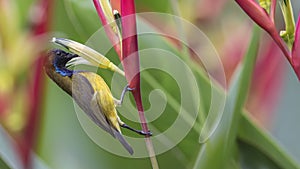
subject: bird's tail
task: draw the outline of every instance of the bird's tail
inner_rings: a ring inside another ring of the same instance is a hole
[[[117,138],[127,151],[132,155],[133,153],[134,152],[132,148],[127,141],[126,141],[121,133],[115,130],[114,129],[114,134],[115,138]]]

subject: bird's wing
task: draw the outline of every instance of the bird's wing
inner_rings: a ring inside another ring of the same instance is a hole
[[[102,111],[102,110],[99,104],[99,99],[100,97],[98,92],[96,91],[93,96],[90,103],[90,106],[92,110],[94,117],[96,117],[96,121],[95,123],[102,128],[112,135],[114,138],[115,136],[115,135],[113,131],[114,129],[110,124]]]
[[[73,83],[72,84],[72,96],[81,109],[88,115],[90,119],[100,127],[109,133],[113,136],[114,136],[110,126],[105,117],[99,108],[99,106],[96,99],[95,98],[95,94],[97,94],[90,83],[83,75],[79,74],[74,74],[72,78]]]
[[[88,115],[90,119],[94,122],[101,128],[109,133],[114,137],[118,139],[120,142],[130,154],[133,154],[133,150],[132,148],[127,142],[122,135],[122,134],[112,127],[108,121],[105,116],[101,111],[101,109],[99,105],[99,93],[93,89],[93,88],[89,81],[82,75],[78,74],[74,74],[72,78],[73,83],[72,84],[72,95],[76,102],[83,111]]]

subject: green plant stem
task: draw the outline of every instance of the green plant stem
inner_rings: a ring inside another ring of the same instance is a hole
[[[294,34],[295,28],[295,23],[294,19],[292,6],[290,0],[282,0],[281,5],[281,9],[284,17],[286,29],[286,33],[289,34]]]
[[[228,99],[230,99],[230,96],[233,96],[236,103],[232,104],[234,105],[234,113],[232,121],[231,128],[229,132],[229,144],[232,144],[231,145],[230,149],[233,145],[233,143],[236,138],[237,134],[237,130],[239,127],[241,116],[241,111],[243,108],[248,97],[248,94],[251,82],[254,69],[256,60],[258,53],[260,34],[260,29],[256,24],[253,29],[253,33],[251,41],[247,52],[244,57],[244,59],[242,63],[242,69],[239,73],[239,70],[236,75],[237,79],[232,78],[234,80],[233,84],[231,84],[229,91],[229,95],[230,95]]]
[[[281,31],[280,34],[280,35],[286,43],[290,50],[291,50],[294,40],[295,27],[295,23],[294,19],[292,6],[290,0],[281,0],[280,6],[282,11],[283,17],[284,15],[285,27],[285,31]]]

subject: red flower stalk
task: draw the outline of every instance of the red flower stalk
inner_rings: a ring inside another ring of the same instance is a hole
[[[262,28],[270,34],[273,39],[281,49],[290,63],[291,63],[291,58],[290,53],[286,47],[285,44],[277,32],[277,30],[274,23],[270,17],[265,10],[254,1],[250,0],[236,0],[236,1],[240,6],[248,15],[255,22]],[[274,13],[275,7],[272,7],[273,11],[272,9],[271,13]]]
[[[292,58],[292,55],[287,46],[283,40],[280,36],[276,28],[274,21],[274,19],[276,4],[275,0],[272,0],[271,4],[271,8],[270,15],[258,4],[255,1],[251,0],[235,0],[242,9],[246,12],[249,17],[269,34],[279,47],[294,70],[299,80],[300,80],[300,69],[298,65],[300,61],[294,61],[299,59],[295,58],[297,59]]]
[[[136,26],[135,11],[134,2],[130,0],[124,0],[126,1],[121,1],[121,13],[123,18],[122,21],[122,28],[123,46],[122,50],[123,52],[122,61],[124,61],[123,65],[125,73],[126,78],[129,83],[130,88],[139,88],[140,75],[139,72],[139,59],[138,50],[137,33]]]
[[[121,39],[119,31],[115,22],[114,21],[113,12],[109,3],[108,0],[107,1],[93,0],[93,2],[99,17],[104,27],[105,31],[108,36],[109,39],[114,46],[115,51],[116,51],[120,58],[121,60],[122,54],[122,49],[121,51],[122,46],[121,43],[119,43]],[[101,2],[102,4],[99,3]],[[106,26],[109,25],[111,26]]]
[[[295,38],[292,49],[292,59],[293,65],[295,68],[296,73],[298,77],[299,80],[300,78],[300,12],[298,15],[298,20],[296,25]]]
[[[137,35],[136,21],[135,10],[134,0],[121,0],[122,32],[122,39],[123,37],[122,45],[123,43],[122,50],[123,55],[122,58],[122,62],[124,69],[126,78],[129,83],[129,87],[134,89],[132,92],[136,103],[143,131],[148,132],[149,131],[147,125],[146,119],[145,119],[141,96],[140,85],[140,74],[138,46]],[[156,159],[155,154],[151,140],[149,136],[145,136],[145,140],[148,151],[153,168],[158,168],[158,164]]]
[[[25,128],[24,129],[24,133],[22,133],[22,137],[20,141],[20,151],[24,166],[25,169],[32,169],[31,149],[35,146],[39,125],[39,121],[41,114],[40,112],[42,103],[42,93],[44,84],[43,61],[44,58],[42,53],[36,61],[34,65],[32,76],[33,78],[30,83],[28,91],[29,99],[30,100],[28,110],[28,116]],[[32,31],[34,36],[39,36],[44,34],[48,32],[50,24],[50,20],[52,14],[53,0],[41,0],[35,7],[39,13],[37,14],[38,20],[33,20],[33,27]],[[42,48],[44,46],[38,46]],[[32,18],[35,19],[37,18]]]
[[[272,31],[270,30],[274,29],[273,23],[270,19],[268,14],[265,9],[264,9],[258,4],[255,1],[251,0],[236,0],[236,1],[240,6],[248,15],[250,17],[260,26],[267,31]]]

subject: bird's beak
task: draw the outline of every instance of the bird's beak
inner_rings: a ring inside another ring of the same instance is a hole
[[[77,62],[73,60],[73,63],[71,64],[79,64],[86,63],[84,64],[90,63],[89,65],[106,69],[110,69],[110,70],[118,73],[124,76],[125,75],[123,71],[118,67],[114,64],[107,58],[103,55],[99,53],[93,49],[87,46],[80,43],[76,42],[72,40],[61,38],[55,38],[55,36],[52,40],[52,42],[60,45],[66,48],[71,52],[76,54],[80,56],[85,60],[88,62],[85,62],[81,59],[76,59],[79,61]]]

